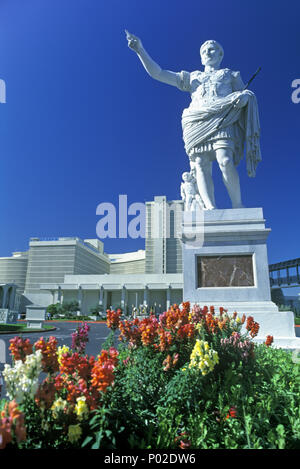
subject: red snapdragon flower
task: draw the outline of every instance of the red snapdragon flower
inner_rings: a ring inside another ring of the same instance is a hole
[[[256,336],[257,336],[259,329],[259,324],[256,322],[255,322],[253,317],[251,316],[249,316],[247,317],[246,328],[249,332],[251,337],[253,338]]]
[[[121,309],[117,309],[117,311],[109,310],[107,310],[107,327],[113,329],[111,330],[115,330],[119,327],[121,314]]]
[[[49,409],[53,403],[55,396],[56,391],[55,382],[53,378],[51,378],[47,377],[39,386],[35,396],[35,401],[37,405],[44,408]]]
[[[26,428],[24,422],[24,415],[19,409],[15,400],[5,404],[4,408],[0,414],[0,449],[4,449],[13,439],[14,435],[18,442],[26,440]]]
[[[179,443],[179,447],[182,449],[189,449],[191,445],[191,442],[189,438],[190,438],[187,432],[183,432],[178,436],[176,437],[174,441],[175,443]]]
[[[268,335],[266,338],[265,345],[269,347],[273,343],[274,339],[272,335]]]
[[[59,370],[59,365],[57,355],[57,341],[54,336],[50,336],[49,339],[44,340],[43,336],[34,344],[35,350],[41,350],[42,354],[42,361],[43,371],[51,374]]]
[[[226,419],[233,418],[237,418],[237,408],[234,406],[232,406],[229,410],[228,415],[227,413]]]
[[[85,351],[86,345],[89,340],[88,335],[90,328],[90,326],[85,322],[81,325],[79,325],[75,332],[71,334],[72,340],[72,344],[71,346],[74,351],[80,353],[78,354],[83,354]]]
[[[13,357],[14,361],[20,360],[25,361],[27,355],[29,355],[33,353],[33,347],[28,338],[27,339],[23,339],[22,337],[17,336],[12,339],[10,339],[10,344],[9,349]]]
[[[91,386],[100,391],[105,392],[109,386],[113,384],[114,380],[114,372],[116,367],[118,363],[118,352],[115,348],[111,347],[109,351],[103,350],[95,362],[91,372]]]

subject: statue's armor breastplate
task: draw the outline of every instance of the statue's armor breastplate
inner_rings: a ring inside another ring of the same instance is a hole
[[[233,92],[231,71],[228,68],[211,72],[199,72],[201,71],[192,72],[191,77],[191,100],[190,109],[199,109],[210,104],[214,101],[227,95]]]

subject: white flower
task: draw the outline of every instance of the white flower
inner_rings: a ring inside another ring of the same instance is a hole
[[[38,381],[39,375],[42,370],[42,352],[39,350],[32,354],[27,356],[24,363],[20,360],[16,361],[13,367],[7,364],[5,365],[3,373],[6,385],[7,397],[11,400],[15,399],[17,403],[21,403],[27,395],[28,396],[33,398],[38,388]]]

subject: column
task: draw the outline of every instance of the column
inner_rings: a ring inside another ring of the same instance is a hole
[[[104,290],[103,299],[103,312],[107,313],[106,312],[107,308],[107,298],[108,294],[107,290]]]
[[[104,290],[103,285],[100,285],[99,300],[99,307],[100,305],[103,309],[104,292]]]
[[[149,294],[149,290],[147,285],[145,285],[144,291],[144,295],[143,304],[145,308],[146,306],[146,310],[148,313],[148,308],[149,304],[148,306]]]
[[[9,306],[8,306],[10,310],[14,310],[16,294],[16,286],[12,286],[11,288],[10,295]]]
[[[58,303],[62,304],[62,291],[61,286],[58,286],[58,296],[57,300],[58,298]]]
[[[4,286],[3,287],[3,292],[2,307],[3,309],[7,309],[6,302],[7,304],[8,288],[10,288],[6,285]]]
[[[55,302],[55,295],[56,291],[54,290],[50,290],[52,295],[52,301],[53,305]]]
[[[169,285],[167,289],[167,302],[166,307],[167,305],[167,311],[170,308],[171,304],[171,286]]]
[[[124,312],[125,312],[125,308],[126,294],[126,288],[123,284],[121,296],[121,307],[123,311]]]
[[[81,285],[79,285],[78,290],[77,300],[79,305],[79,310],[82,311],[82,303],[83,293]]]

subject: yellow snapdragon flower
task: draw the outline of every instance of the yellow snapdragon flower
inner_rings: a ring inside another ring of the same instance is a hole
[[[55,401],[54,401],[52,406],[51,408],[52,414],[55,419],[58,418],[59,414],[59,413],[64,412],[68,405],[68,402],[60,397]]]
[[[190,361],[189,368],[197,368],[201,371],[202,375],[205,375],[213,370],[215,366],[219,361],[218,353],[212,349],[210,349],[209,344],[205,341],[197,339],[193,350],[190,357]]]
[[[59,365],[61,365],[62,355],[70,352],[70,348],[68,346],[64,345],[63,346],[59,346],[57,350],[57,354],[58,360]]]
[[[76,404],[74,410],[79,420],[82,420],[87,417],[89,413],[89,409],[87,404],[86,403],[86,398],[83,396],[76,398]]]

